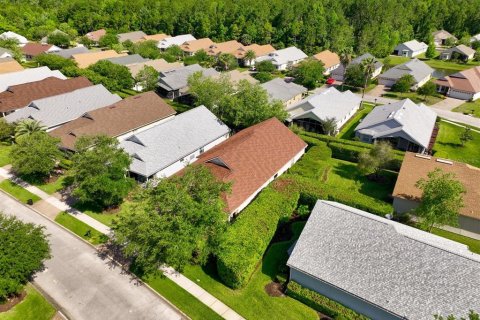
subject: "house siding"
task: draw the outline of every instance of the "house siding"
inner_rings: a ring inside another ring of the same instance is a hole
[[[303,93],[301,93],[297,95],[289,100],[288,100],[284,102],[284,106],[287,108],[297,103],[302,100],[303,96]]]

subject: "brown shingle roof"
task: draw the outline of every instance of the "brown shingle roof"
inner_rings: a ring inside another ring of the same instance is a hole
[[[25,46],[21,48],[22,52],[26,55],[34,57],[46,52],[53,46],[50,44],[45,44],[29,42]]]
[[[86,68],[91,65],[103,59],[105,59],[125,56],[127,55],[126,53],[118,54],[116,51],[112,50],[108,50],[104,51],[94,51],[86,53],[76,54],[72,55],[72,59],[76,61],[79,68]]]
[[[104,29],[98,29],[100,30],[93,31],[86,34],[85,36],[89,39],[95,42],[98,42],[102,36],[106,35],[106,30]]]
[[[254,52],[255,52],[256,57],[258,57],[263,56],[275,51],[276,49],[272,46],[270,44],[262,45],[254,44],[252,44],[248,46],[243,46],[237,49],[235,53],[234,54],[237,59],[241,59],[245,57],[246,52],[250,50]]]
[[[438,85],[449,87],[456,90],[472,93],[480,92],[480,66],[472,68],[442,78],[435,81]]]
[[[160,34],[149,35],[143,36],[142,40],[147,40],[160,41],[166,38],[169,38],[170,36],[171,35],[167,35],[162,33]]]
[[[449,172],[454,173],[457,179],[464,184],[466,191],[464,198],[464,207],[459,210],[462,215],[471,217],[476,219],[480,219],[480,209],[478,205],[480,197],[480,169],[464,163],[451,161],[454,164],[447,164],[438,162],[436,156],[429,159],[418,157],[413,153],[407,152],[404,158],[393,193],[393,196],[410,200],[419,201],[422,194],[421,190],[414,186],[420,178],[427,178],[427,174],[437,168],[441,169],[445,172]]]
[[[210,46],[212,46],[214,43],[211,39],[207,38],[203,38],[195,40],[187,41],[180,46],[180,47],[184,52],[193,53],[202,49],[204,50],[208,50]]]
[[[50,77],[45,79],[38,81],[17,85],[9,87],[6,91],[0,93],[0,112],[7,112],[27,106],[31,101],[57,95],[62,94],[93,85],[87,78],[81,77],[63,80],[55,77]]]
[[[223,53],[227,53],[234,54],[238,49],[242,47],[242,44],[235,40],[230,40],[232,41],[228,41],[219,43],[215,43],[210,46],[206,52],[210,55],[217,55]]]
[[[334,66],[340,64],[340,60],[339,56],[335,53],[328,50],[325,50],[313,56],[313,58],[314,58],[324,63],[325,68],[329,68]]]
[[[225,195],[227,211],[232,213],[243,203],[259,189],[283,167],[305,148],[306,144],[275,117],[241,131],[225,141],[201,155],[197,163],[202,163],[208,167],[217,178],[225,182],[232,182],[232,193]]]
[[[124,99],[112,105],[89,112],[82,117],[68,123],[50,132],[52,136],[60,138],[62,147],[70,150],[74,150],[75,142],[80,136],[89,135],[105,134],[111,137],[116,137],[147,125],[161,120],[175,114],[175,110],[162,99],[155,92],[148,92]]]
[[[17,61],[12,58],[2,58],[4,59],[0,59],[0,74],[8,73],[18,71],[20,71],[24,69]]]

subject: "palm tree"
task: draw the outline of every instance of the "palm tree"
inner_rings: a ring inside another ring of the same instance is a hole
[[[256,56],[255,52],[252,50],[248,50],[245,54],[244,58],[245,59],[243,60],[248,62],[248,66],[250,66],[253,60],[255,60]]]
[[[363,100],[368,81],[372,75],[375,69],[375,59],[372,57],[371,57],[364,59],[362,62],[362,70],[363,68],[365,78],[364,83],[363,91],[362,96],[362,100]]]
[[[15,139],[18,139],[19,137],[31,135],[32,133],[37,132],[45,131],[46,127],[42,125],[39,121],[32,119],[24,119],[17,123],[17,124],[15,128]]]
[[[329,118],[327,118],[321,121],[321,125],[325,134],[330,136],[334,136],[337,130],[337,123],[335,118],[333,117]]]
[[[347,67],[350,63],[352,61],[353,55],[353,49],[350,47],[348,47],[341,50],[339,57],[340,55],[340,61],[343,67],[343,73],[342,78],[343,76],[342,86],[343,88],[343,82],[344,80]]]

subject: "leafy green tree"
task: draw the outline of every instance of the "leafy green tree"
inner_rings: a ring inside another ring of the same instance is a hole
[[[77,151],[72,158],[73,195],[83,203],[104,208],[119,205],[127,195],[134,185],[134,181],[126,175],[131,162],[131,158],[124,150],[119,148],[119,143],[117,139],[104,136],[82,136],[77,141],[75,148]]]
[[[275,71],[276,69],[272,62],[269,60],[263,60],[265,61],[256,62],[255,65],[255,69],[259,72],[266,72],[271,73]]]
[[[12,148],[10,155],[13,170],[20,175],[33,180],[41,180],[49,176],[54,169],[57,161],[62,157],[62,155],[58,148],[59,139],[54,138],[42,131],[40,132],[36,132],[17,138],[17,143]]]
[[[364,174],[368,175],[372,174],[375,179],[379,178],[381,171],[387,167],[393,158],[393,150],[391,145],[387,142],[383,141],[379,141],[374,144],[373,148],[366,152],[360,153],[358,161],[358,169]]]
[[[15,127],[14,125],[9,123],[2,118],[0,118],[0,142],[10,142],[12,139],[14,135],[15,131]]]
[[[50,68],[52,70],[62,70],[66,68],[72,67],[76,67],[76,64],[74,60],[68,59],[58,55],[52,54],[42,54],[37,56],[34,60],[41,66],[46,66]]]
[[[131,53],[135,53],[136,46],[135,45],[131,40],[127,40],[121,43],[123,47],[123,48]]]
[[[46,129],[47,128],[38,121],[33,119],[24,119],[19,121],[16,125],[14,130],[15,132],[15,139],[17,140],[22,137],[31,135],[32,134],[38,132],[45,132]]]
[[[255,79],[256,79],[261,82],[259,83],[264,83],[269,81],[273,79],[274,79],[274,77],[271,73],[265,72],[258,72],[253,75]]]
[[[62,32],[54,32],[50,34],[47,39],[47,43],[52,44],[59,47],[63,48],[67,48],[70,44],[70,37],[66,34]]]
[[[300,84],[311,90],[317,87],[321,82],[324,78],[323,73],[325,71],[323,63],[317,60],[313,59],[308,59],[299,63],[298,66],[294,67],[292,71],[296,83]]]
[[[459,138],[461,142],[462,147],[463,146],[469,141],[473,140],[473,136],[470,127],[465,127],[465,128],[462,132]]]
[[[92,40],[85,36],[83,36],[79,39],[79,43],[85,46],[85,47],[90,49],[94,44],[94,42]]]
[[[433,41],[429,43],[427,50],[425,53],[425,57],[429,59],[432,59],[436,57],[437,53],[435,45]]]
[[[18,40],[13,38],[9,38],[5,39],[0,39],[0,48],[9,49],[12,53],[13,58],[18,61],[21,61],[23,57],[23,54],[19,46]]]
[[[424,99],[427,100],[427,96],[434,96],[436,93],[436,85],[434,82],[430,80],[417,90],[418,94],[423,95],[424,95]]]
[[[134,81],[129,70],[126,66],[115,64],[107,60],[102,60],[88,67],[88,69],[93,71],[98,74],[102,76],[111,79],[112,83],[116,83],[116,86],[111,87],[108,89],[114,89],[114,91],[124,89],[131,89],[134,85]]]
[[[474,310],[470,310],[468,316],[468,318],[460,317],[459,320],[480,320],[480,315],[476,312]],[[437,315],[434,315],[434,320],[457,320],[457,319],[454,315],[450,315],[446,317],[439,315],[435,314]]]
[[[333,117],[329,118],[327,118],[320,121],[324,134],[331,136],[333,136],[336,134],[337,128],[337,123],[335,118]]]
[[[342,64],[343,68],[343,79],[345,79],[347,69],[353,58],[353,48],[351,47],[346,47],[339,53],[340,63]]]
[[[208,68],[213,66],[215,62],[215,58],[207,54],[207,52],[203,49],[196,51],[195,53],[193,57],[194,57],[198,64],[199,64],[203,67],[204,67]]]
[[[344,77],[344,83],[351,86],[360,88],[364,87],[365,75],[363,68],[361,64],[352,64],[347,67]]]
[[[253,50],[249,50],[245,53],[244,60],[249,64],[247,65],[251,65],[252,63],[256,58],[256,54]]]
[[[119,43],[117,36],[115,34],[107,33],[99,39],[99,46],[101,47],[105,47],[112,48],[112,46]]]
[[[417,181],[416,187],[423,191],[420,204],[415,210],[416,215],[421,219],[421,226],[430,232],[435,224],[444,225],[448,224],[454,226],[458,225],[458,220],[459,210],[464,206],[463,197],[465,190],[463,184],[456,179],[454,173],[444,173],[441,169],[437,168],[427,174],[428,179],[423,178]]]
[[[158,272],[158,268],[166,264],[180,270],[189,263],[196,263],[205,264],[210,254],[215,254],[219,244],[219,239],[225,230],[227,222],[227,214],[223,211],[224,205],[220,195],[229,190],[229,185],[219,182],[206,167],[200,165],[186,168],[183,174],[160,180],[156,186],[151,185],[135,196],[133,201],[122,207],[122,213],[112,228],[115,235],[115,242],[120,245],[125,256],[133,260],[135,268],[147,274]]]
[[[447,38],[445,41],[445,45],[448,47],[452,47],[454,46],[456,41],[455,40],[453,37],[449,37],[451,38]]]
[[[144,58],[153,59],[158,59],[161,55],[161,54],[157,46],[157,41],[152,40],[148,40],[146,41],[138,42],[138,43],[134,45],[133,52],[138,54]]]
[[[391,90],[396,92],[405,93],[410,91],[412,86],[414,85],[415,81],[412,75],[408,74],[404,74],[392,87]]]
[[[222,70],[226,71],[234,69],[238,66],[238,62],[236,58],[232,54],[226,53],[221,53],[217,58],[217,64]]]
[[[139,71],[135,78],[136,82],[142,85],[143,89],[143,91],[148,91],[155,90],[157,86],[159,77],[159,72],[155,70],[152,66],[145,65],[143,69]]]
[[[194,105],[198,106],[203,105],[213,112],[218,114],[219,110],[218,109],[223,103],[227,96],[234,94],[235,91],[227,75],[223,75],[216,79],[209,77],[204,77],[201,72],[196,72],[190,76],[188,80],[189,92],[195,99]]]
[[[8,216],[0,212],[0,244],[1,257],[0,262],[0,303],[4,302],[7,298],[20,293],[25,284],[31,279],[34,274],[42,269],[44,261],[51,257],[49,245],[44,227],[35,225],[30,223],[25,223],[12,216]]]
[[[164,51],[164,55],[173,57],[176,60],[174,61],[179,60],[183,57],[184,53],[182,49],[177,45],[173,45],[169,47]],[[168,61],[167,58],[166,60]]]

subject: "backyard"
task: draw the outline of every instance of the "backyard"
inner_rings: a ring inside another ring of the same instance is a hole
[[[337,135],[338,138],[342,139],[353,140],[355,137],[355,133],[354,131],[363,118],[364,118],[373,110],[374,106],[373,104],[367,103],[363,103],[361,108],[343,127]]]
[[[420,54],[417,58],[423,61],[432,68],[437,70],[442,71],[447,74],[449,74],[461,71],[480,65],[480,62],[472,61],[465,63],[460,63],[449,61],[442,60],[434,58],[432,59],[426,59],[424,54]],[[393,66],[404,63],[412,59],[407,57],[396,56],[390,55],[389,58],[390,60],[388,65]],[[383,62],[386,59],[381,59]]]
[[[0,314],[0,320],[51,320],[55,313],[56,312],[53,306],[29,283],[25,288],[26,294],[25,298],[18,304],[8,311]]]
[[[480,118],[480,99],[477,100],[473,102],[467,102],[459,106],[452,110],[452,111],[461,113],[473,115],[475,117]]]

